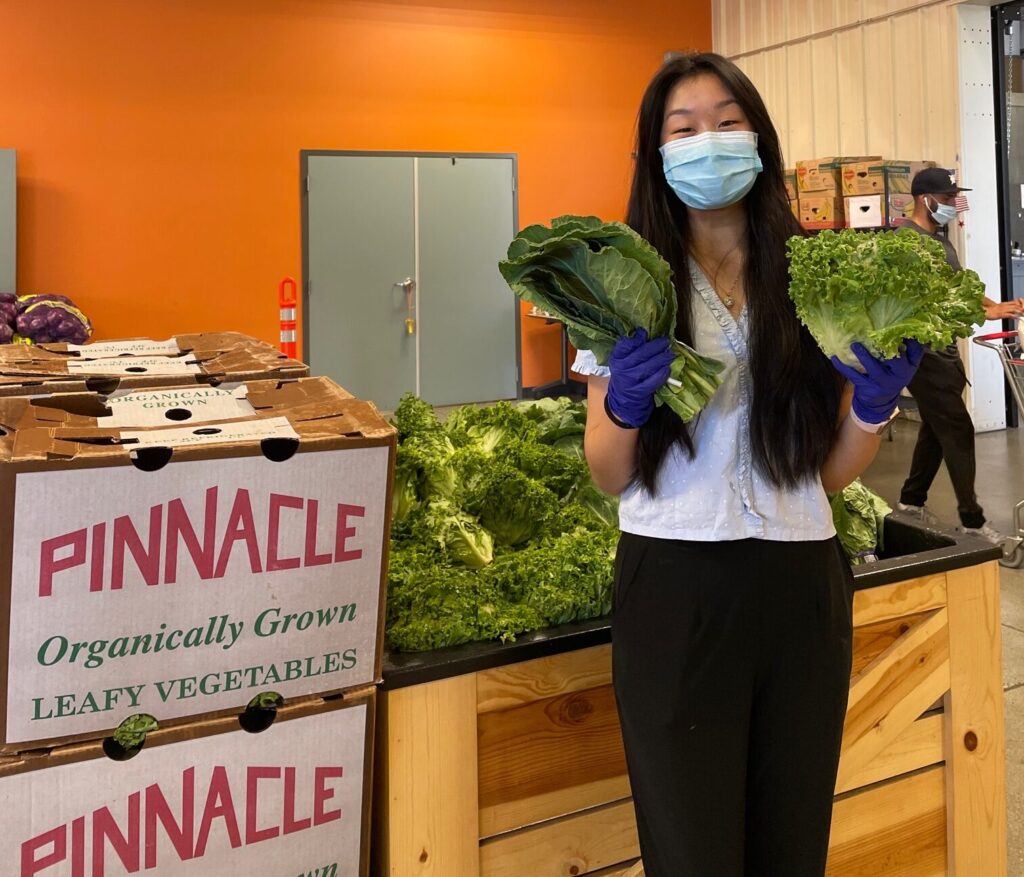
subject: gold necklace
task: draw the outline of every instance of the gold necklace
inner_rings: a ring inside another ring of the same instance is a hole
[[[735,300],[734,296],[737,289],[742,271],[737,272],[727,294],[719,290],[717,281],[718,275],[726,260],[739,246],[740,242],[739,240],[736,245],[728,251],[719,262],[718,268],[714,274],[713,279],[701,261],[694,255],[694,259],[710,284],[714,290],[729,310],[732,310],[735,305]]]

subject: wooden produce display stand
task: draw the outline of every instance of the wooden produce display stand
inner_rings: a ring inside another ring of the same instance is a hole
[[[607,619],[535,633],[510,644],[478,644],[419,655],[396,655],[386,658],[378,721],[375,779],[375,872],[382,877],[618,877],[630,870],[640,853],[611,681],[610,634]],[[886,547],[894,556],[855,570],[854,658],[827,873],[830,877],[958,875],[1006,876],[1003,705],[1001,672],[998,549],[972,540],[958,540],[889,520]]]

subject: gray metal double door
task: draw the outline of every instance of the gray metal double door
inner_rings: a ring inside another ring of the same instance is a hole
[[[432,404],[444,405],[514,398],[517,394],[518,305],[496,268],[515,232],[515,159],[511,156],[459,156],[304,152],[303,156],[305,264],[304,331],[306,356],[314,373],[329,376],[360,398],[372,400],[382,409],[392,410],[403,393],[413,391]]]

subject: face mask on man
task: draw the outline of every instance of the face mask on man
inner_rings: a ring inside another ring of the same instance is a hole
[[[666,180],[679,198],[689,207],[700,210],[712,210],[729,206],[739,201],[750,191],[763,167],[757,151],[758,134],[751,132],[707,132],[696,136],[670,141],[660,148]]]
[[[935,203],[935,209],[929,208],[929,212],[934,222],[940,226],[945,226],[957,216],[956,206],[943,204],[932,199]]]

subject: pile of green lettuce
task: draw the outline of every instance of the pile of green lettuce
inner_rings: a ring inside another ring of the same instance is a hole
[[[431,406],[409,394],[402,399],[393,417],[399,436],[393,497],[386,633],[388,648],[398,651],[424,651],[480,640],[508,640],[526,631],[609,614],[613,561],[617,538],[617,500],[600,492],[592,483],[581,451],[586,407],[569,399],[458,408],[442,424]]]
[[[833,519],[841,544],[852,565],[857,565],[869,559],[875,559],[884,546],[883,536],[885,519],[892,511],[891,507],[876,493],[862,484],[858,479],[832,497],[830,501]]]
[[[622,222],[606,222],[596,217],[569,216],[553,219],[551,227],[532,225],[521,231],[510,244],[506,259],[499,263],[499,270],[515,294],[565,324],[569,340],[577,349],[593,351],[598,364],[606,364],[617,339],[642,327],[650,338],[674,337],[678,305],[670,267],[650,244]],[[717,360],[699,355],[691,347],[673,339],[674,360],[667,384],[655,393],[656,405],[667,405],[684,421],[689,421],[705,406],[721,382],[720,373],[725,366]]]
[[[809,237],[793,237],[788,243],[791,279],[789,291],[799,317],[827,356],[835,356],[852,367],[862,368],[849,348],[851,343],[860,342],[876,358],[889,359],[899,354],[903,339],[914,339],[937,350],[973,333],[973,325],[984,323],[984,285],[974,271],[954,272],[947,263],[941,243],[909,229],[894,232],[824,231]]]

